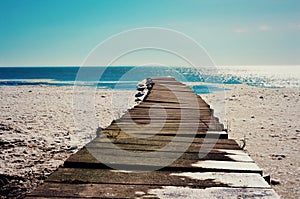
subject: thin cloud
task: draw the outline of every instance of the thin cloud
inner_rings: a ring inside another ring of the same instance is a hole
[[[258,27],[258,30],[263,31],[268,31],[272,29],[272,27],[267,25],[262,25]]]
[[[233,30],[235,31],[233,32],[240,33],[244,33],[249,31],[245,28],[237,28]]]
[[[299,29],[300,27],[300,23],[291,22],[289,23],[288,24],[288,28],[291,29]]]
[[[244,33],[248,32],[263,31],[268,31],[274,29],[271,26],[267,25],[259,25],[261,26],[253,27],[248,27],[238,28],[234,29],[234,32],[237,33]]]

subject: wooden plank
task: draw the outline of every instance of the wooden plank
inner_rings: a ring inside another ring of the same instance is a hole
[[[177,199],[178,198],[182,199],[187,198],[218,198],[222,199],[233,198],[239,198],[272,199],[280,199],[280,198],[276,193],[275,191],[271,189],[245,188],[233,188],[215,187],[203,189],[198,189],[186,187],[165,186],[163,189],[159,188],[155,188],[149,191],[148,192],[149,195],[154,198],[173,199],[175,195]]]
[[[174,114],[167,112],[163,113],[155,112],[154,111],[149,113],[147,112],[140,113],[140,114],[135,112],[126,114],[121,118],[117,120],[122,120],[123,118],[140,119],[174,119],[188,119],[196,121],[198,120],[198,121],[202,119],[202,120],[206,120],[209,121],[215,119],[215,117],[209,113],[199,114],[191,115],[193,114],[179,113],[174,113]]]
[[[133,198],[140,197],[146,194],[148,189],[162,188],[159,186],[135,185],[110,184],[79,184],[57,183],[48,183],[46,182],[32,193],[29,193],[27,199],[46,198]]]
[[[196,180],[185,177],[182,178],[178,176],[170,175],[174,172],[164,171],[140,172],[136,173],[132,172],[121,171],[105,169],[93,169],[71,168],[59,168],[56,172],[52,174],[47,178],[46,182],[63,183],[75,183],[73,182],[82,183],[86,183],[109,184],[138,185],[159,186],[164,186],[168,185],[181,186],[188,185],[186,186],[201,187],[226,186],[226,184],[220,184],[216,183],[211,180]]]
[[[192,123],[188,121],[192,121],[196,124],[193,126],[195,126],[199,123],[215,123],[220,125],[224,125],[223,124],[219,122],[217,118],[212,118],[209,116],[202,116],[195,118],[190,117],[178,116],[177,115],[165,117],[161,116],[162,117],[156,116],[138,116],[132,115],[134,116],[126,115],[125,116],[119,119],[113,121],[112,124],[124,123],[131,122],[140,123],[138,122],[144,121],[148,123],[151,121],[157,123],[164,123],[164,121],[170,121],[168,122],[169,124],[171,120],[173,123],[177,124]]]
[[[120,124],[122,125],[119,124],[119,126],[112,125],[106,130],[119,130],[121,129],[127,131],[133,131],[131,132],[138,130],[144,131],[148,131],[148,129],[151,133],[153,131],[157,133],[160,131],[164,132],[167,131],[177,131],[177,133],[183,132],[194,131],[198,133],[204,133],[208,131],[224,131],[224,128],[222,124],[218,125],[204,125],[204,124],[197,128],[198,127],[193,127],[183,126],[183,125],[187,125],[190,123],[184,123],[183,122],[182,126],[176,125],[178,126],[168,126],[168,124],[174,124],[172,123],[162,123],[162,126],[158,125],[153,125],[153,123],[152,123],[148,125],[147,123],[142,124],[138,124],[126,123],[127,126],[125,126],[125,123]],[[180,131],[179,129],[180,126]]]
[[[200,111],[196,110],[184,110],[166,109],[162,109],[164,108],[158,109],[153,109],[142,108],[138,109],[125,113],[125,116],[136,116],[138,119],[138,116],[143,117],[148,116],[149,118],[149,115],[155,117],[169,117],[173,116],[190,118],[199,119],[197,118],[202,117],[212,118],[214,117],[212,112],[209,109]]]
[[[177,102],[179,102],[179,98],[182,104],[193,103],[190,105],[197,106],[204,106],[208,104],[199,96],[191,92],[180,92],[169,90],[171,91],[165,90],[163,91],[155,90],[155,85],[152,90],[150,92],[145,101],[154,100],[164,100],[168,99],[169,100],[173,99],[172,103]],[[197,103],[198,101],[198,104],[194,104],[195,102]],[[172,87],[169,88],[172,89]],[[178,88],[177,86],[176,88]]]
[[[153,137],[154,139],[158,139],[170,141],[172,139],[176,136],[181,138],[181,140],[184,140],[184,138],[193,138],[191,137],[200,138],[205,138],[224,139],[228,139],[228,135],[227,132],[223,131],[206,131],[198,130],[192,134],[192,132],[190,129],[172,130],[160,130],[160,131],[153,129],[148,130],[144,131],[141,129],[132,129],[122,128],[122,131],[121,129],[117,130],[103,130],[102,132],[104,136],[110,137],[116,139],[122,139],[132,137],[142,138],[149,137]],[[174,140],[172,141],[176,141],[178,140]]]
[[[172,146],[174,146],[174,151],[176,151],[176,146],[181,146],[186,143],[190,144],[190,147],[185,152],[199,152],[199,148],[208,148],[228,150],[236,150],[240,149],[240,147],[235,140],[227,139],[216,139],[192,138],[193,142],[191,144],[191,138],[180,137],[181,142],[176,139],[167,137],[163,139],[158,140],[154,137],[148,138],[143,138],[130,137],[126,138],[120,139],[115,140],[114,138],[111,142],[107,143],[103,138],[97,138],[87,144],[88,147],[111,148],[111,144],[114,144],[121,148],[129,150],[142,150],[149,151],[154,150],[158,147],[164,146],[172,140]]]
[[[176,98],[173,96],[167,97],[163,95],[155,94],[157,95],[149,95],[144,101],[144,102],[167,103],[180,104],[180,106],[188,105],[192,107],[197,107],[197,105],[193,104],[193,103],[198,101],[198,107],[209,107],[209,106],[203,103],[202,105],[202,101],[198,99],[192,99],[187,97],[180,101]]]
[[[175,79],[176,78],[170,77],[153,77],[155,78],[151,78],[154,83],[162,84],[164,83],[168,84],[173,83],[178,83],[183,84]]]
[[[185,155],[182,159],[188,159],[195,160],[184,164],[190,167],[192,166],[187,164],[197,164],[197,154],[199,157],[199,151],[200,153],[202,160],[216,160],[237,161],[252,162],[252,159],[246,157],[250,157],[241,155],[226,153],[217,153],[214,151],[204,154],[204,148],[200,152],[200,147],[196,147],[190,146],[184,154],[192,154],[190,155]],[[171,151],[166,149],[166,150],[156,147],[147,147],[145,150],[145,147],[140,145],[117,145],[121,149],[127,150],[135,155],[135,157],[142,158],[144,157],[143,152],[148,156],[152,156],[148,152],[155,152],[151,159],[148,161],[156,161],[160,162],[159,158],[168,158],[162,156],[167,156],[171,157],[176,156],[172,161],[181,155],[184,151],[176,149]],[[75,154],[70,156],[65,162],[65,166],[70,167],[94,167],[99,168],[98,166],[92,164],[98,164],[99,162],[91,153],[84,148]],[[89,150],[94,150],[97,154],[97,151],[101,151],[101,154],[107,154],[107,156],[119,157],[121,154],[109,145],[105,146],[104,144],[99,145],[95,144],[97,145],[92,145],[88,146]],[[231,150],[234,150],[233,146],[227,145]],[[216,146],[212,149],[219,149]],[[227,147],[224,144],[222,148]],[[154,151],[158,149],[162,149],[159,151]],[[238,147],[236,147],[235,150],[238,150]],[[151,165],[154,166],[161,166],[159,165]],[[190,158],[194,156],[194,159]],[[73,165],[77,163],[77,166]],[[178,153],[178,155],[174,154],[175,153]],[[172,152],[173,154],[168,154]],[[179,170],[180,168],[176,169]]]
[[[171,171],[220,171],[233,172],[256,173],[260,173],[262,172],[252,160],[247,156],[232,154],[229,155],[224,153],[208,153],[208,156],[200,160],[197,153],[190,153],[186,154],[182,153],[175,154],[174,152],[159,152],[155,151],[154,153],[137,152],[126,152],[124,156],[120,151],[113,148],[89,148],[89,151],[85,150],[81,150],[81,152],[76,155],[71,156],[65,163],[65,167],[76,167],[89,168],[108,169],[110,164],[114,167],[129,168],[141,170],[154,170],[161,169]],[[90,153],[95,153],[101,155],[101,162],[95,159]],[[165,165],[167,161],[171,165]],[[102,154],[99,154],[100,150]]]
[[[251,188],[249,187],[256,188],[270,188],[270,185],[262,178],[260,174],[250,173],[234,173],[214,172],[176,172],[178,173],[173,173],[169,174],[172,176],[185,177],[192,179],[201,180],[213,179],[214,182],[219,182],[217,183],[225,184],[229,187],[236,187]]]
[[[126,137],[118,139],[109,139],[110,144],[111,143],[118,144],[128,144],[132,143],[139,144],[137,143],[146,144],[150,144],[147,142],[155,142],[155,141],[159,142],[163,142],[168,143],[171,139],[173,143],[174,142],[177,142],[178,144],[187,143],[191,143],[191,137],[180,137],[180,139],[174,139],[175,135],[170,133],[171,134],[157,134],[150,137],[143,138],[135,137]],[[196,138],[192,138],[193,140],[192,144],[195,145],[199,146],[208,144],[209,145],[214,144],[215,148],[227,150],[232,146],[235,147],[233,148],[239,147],[238,149],[240,149],[239,145],[237,143],[234,139],[225,139],[205,138],[198,138],[194,137]],[[107,140],[102,138],[106,138],[106,135],[102,135],[97,137],[89,143],[106,143]]]
[[[167,87],[163,85],[160,85],[156,84],[150,92],[154,93],[153,92],[161,94],[169,95],[171,93],[177,93],[178,95],[185,96],[191,96],[196,97],[191,89],[186,87],[187,86],[180,86],[168,85]]]
[[[204,157],[199,158],[199,152],[195,152],[183,153],[183,154],[179,151],[159,151],[154,154],[150,154],[145,151],[135,152],[137,151],[133,151],[134,157],[141,157],[146,156],[143,154],[146,154],[148,158],[149,157],[156,159],[155,158],[163,156],[168,157],[175,155],[179,155],[177,156],[182,160],[213,160],[226,161],[249,162],[253,162],[253,160],[246,154],[241,154],[239,150],[231,150],[231,152],[218,151],[217,149],[214,149],[208,153],[201,153]],[[71,163],[71,162],[75,163],[80,162],[88,164],[89,163],[93,164],[100,163],[91,153],[87,148],[84,148],[79,151],[78,151],[76,155],[73,155],[66,160],[66,162]],[[112,149],[105,149],[99,148],[100,151],[101,149],[101,154],[113,156],[118,156],[121,154],[117,151]]]
[[[179,124],[187,123],[191,123],[195,124],[200,123],[209,123],[217,125],[222,125],[222,123],[220,123],[216,120],[212,120],[208,118],[185,118],[184,117],[182,118],[176,116],[164,118],[160,117],[148,117],[144,116],[137,118],[137,116],[135,117],[126,116],[114,121],[118,124],[120,122],[128,123],[129,122],[133,122],[137,124],[147,124],[155,122],[158,123],[181,123]]]
[[[186,117],[175,116],[165,117],[167,118],[161,117],[157,117],[153,116],[153,117],[142,116],[140,117],[136,116],[132,117],[128,116],[125,116],[121,118],[114,121],[114,123],[122,123],[122,122],[126,123],[130,122],[141,123],[146,123],[146,124],[155,122],[158,123],[173,123],[177,124],[190,123],[195,123],[193,124],[202,123],[213,123],[217,125],[224,125],[221,123],[217,122],[217,120],[214,120],[209,117],[190,118]]]
[[[177,108],[171,109],[165,109],[165,108],[162,103],[162,106],[158,105],[150,104],[152,106],[142,106],[143,104],[147,104],[145,103],[144,103],[137,106],[133,109],[129,110],[129,113],[135,113],[133,112],[140,113],[146,112],[148,113],[151,109],[151,112],[155,112],[159,113],[163,112],[172,113],[184,113],[189,114],[189,112],[195,113],[198,114],[204,113],[208,113],[212,114],[213,112],[213,110],[207,107],[204,107],[196,109],[196,107],[189,109],[191,110],[182,109],[178,106]]]
[[[163,102],[159,103],[155,102],[152,102],[148,100],[149,101],[144,101],[136,108],[141,107],[147,107],[151,108],[156,106],[158,105],[165,109],[166,108],[174,108],[172,109],[176,108],[179,109],[177,108],[184,109],[200,109],[201,111],[201,108],[205,109],[211,107],[208,105],[203,105],[205,104],[201,105],[201,104],[198,106],[194,106],[190,104],[183,104],[173,103]]]
[[[171,87],[173,92],[178,92],[178,93],[182,92],[188,94],[186,93],[191,93],[192,95],[193,91],[191,89],[182,87],[173,87],[173,88]],[[155,88],[155,90],[159,90],[161,92],[166,92],[170,91],[170,88],[166,88],[166,87],[160,85],[156,85]]]
[[[138,113],[136,114],[148,113],[148,115],[150,110],[151,112],[149,113],[156,113],[160,114],[164,113],[168,113],[173,114],[171,113],[178,114],[191,115],[195,114],[196,116],[199,114],[213,114],[213,110],[209,108],[206,107],[198,109],[194,108],[195,109],[181,109],[180,107],[171,109],[172,108],[166,108],[163,106],[142,106],[144,104],[139,104],[141,105],[137,106],[133,109],[129,110],[128,114],[129,113]]]
[[[274,190],[266,188],[233,188],[215,187],[203,189],[186,187],[166,186],[161,187],[159,186],[133,185],[98,184],[72,184],[50,183],[45,183],[33,193],[29,194],[29,196],[25,199],[34,199],[39,198],[44,199],[49,198],[53,199],[70,198],[75,198],[79,199],[88,198],[153,198],[174,199],[174,196],[179,199],[190,198],[199,198],[199,196],[202,198],[237,198],[238,195],[242,198],[271,199],[280,199],[280,197],[276,194]]]
[[[174,160],[171,158],[167,158],[163,157],[159,158],[145,158],[145,156],[138,156],[134,157],[128,156],[121,156],[103,155],[101,162],[91,162],[77,161],[79,162],[71,161],[66,161],[64,165],[65,168],[87,168],[91,170],[95,169],[104,170],[114,168],[123,169],[121,170],[140,171],[138,172],[156,170],[163,171],[167,171],[196,172],[223,172],[246,173],[257,173],[262,175],[262,171],[255,163],[249,162],[219,161],[221,160],[203,160],[196,162],[193,160],[184,160],[179,159],[171,164],[166,166],[165,162],[170,162]],[[213,161],[213,164],[207,164],[206,161]],[[203,163],[204,166],[197,166]],[[162,162],[161,158],[165,158]],[[117,161],[116,158],[120,158]],[[144,162],[141,161],[144,160]]]
[[[225,149],[230,150],[240,149],[237,143],[233,140],[215,140],[195,138],[194,141],[186,151],[182,151],[181,147],[181,143],[184,139],[183,137],[178,144],[179,148],[176,147],[176,141],[172,140],[175,144],[173,143],[171,152],[186,153],[199,153],[201,148],[201,152],[208,147],[210,148],[213,147],[213,149],[220,149],[224,150]],[[148,152],[154,151],[160,149],[166,145],[170,140],[166,140],[158,138],[152,137],[153,138],[141,139],[130,138],[126,139],[120,139],[115,141],[114,145],[121,149],[136,152],[145,152],[150,151]],[[100,150],[104,153],[105,150],[107,150],[107,155],[113,152],[115,147],[111,148],[111,143],[107,143],[100,138],[98,140],[96,139],[92,142],[87,145],[90,148],[95,148],[95,150]],[[88,159],[90,158],[81,156],[82,150],[81,150],[70,157],[66,162],[67,164],[71,162],[84,162],[88,164],[90,160],[95,158]],[[234,154],[229,151],[225,151],[223,159],[218,156],[217,157],[221,158],[218,160],[241,160],[240,154]],[[161,152],[170,152],[170,151],[162,149]],[[252,161],[244,158],[245,159],[241,161]],[[190,138],[186,140],[190,142]],[[115,156],[119,154],[111,154]],[[94,163],[94,159],[90,162]],[[213,157],[211,156],[206,159]]]
[[[217,170],[219,169],[224,170],[232,170],[245,172],[249,171],[248,172],[252,171],[257,172],[262,174],[262,171],[256,164],[252,163],[239,162],[223,161],[208,160],[204,160],[204,161],[201,160],[197,162],[192,164],[193,167],[198,167],[204,169],[211,169],[213,168]]]
[[[146,118],[152,117],[150,118],[160,118],[165,119],[169,118],[170,119],[175,118],[182,119],[201,120],[199,119],[208,120],[213,120],[215,117],[210,113],[209,112],[201,114],[195,112],[194,114],[191,110],[191,112],[190,114],[182,112],[183,113],[177,112],[169,112],[167,111],[163,112],[158,112],[154,110],[155,111],[145,112],[141,111],[141,113],[136,112],[126,113],[123,117],[118,120],[120,120],[124,118],[131,118],[135,119]]]
[[[157,123],[159,122],[151,123],[142,123],[138,124],[134,122],[125,122],[121,121],[123,122],[114,123],[110,125],[110,126],[105,129],[110,130],[117,130],[121,128],[122,129],[135,129],[144,131],[147,130],[154,129],[158,129],[162,131],[166,130],[170,130],[174,129],[180,131],[178,130],[180,127],[180,130],[187,129],[185,130],[192,129],[201,129],[205,131],[209,129],[216,131],[221,131],[225,130],[223,124],[219,123],[213,124],[206,124],[202,122],[197,124],[192,125],[189,123],[171,122],[173,123]]]
[[[163,120],[161,119],[168,120],[166,119],[173,120],[187,120],[187,119],[200,122],[201,121],[218,121],[219,119],[210,114],[203,114],[201,115],[197,114],[193,115],[182,113],[184,114],[176,113],[173,114],[169,113],[163,113],[159,114],[158,112],[152,112],[148,113],[140,113],[142,114],[136,113],[128,113],[122,116],[122,118],[115,120],[116,121],[120,121],[129,119],[136,120],[146,119],[149,120]],[[113,122],[111,123],[114,123],[114,121]]]
[[[219,173],[211,172],[182,172],[162,171],[140,172],[137,173],[133,172],[112,170],[94,169],[68,168],[59,168],[58,171],[50,175],[46,182],[61,183],[75,183],[73,182],[82,183],[110,184],[131,185],[137,185],[160,186],[184,186],[196,188],[217,187],[245,187],[268,188],[270,187],[266,181],[258,174],[252,173],[229,173],[217,172]]]
[[[187,109],[183,110],[177,109],[166,109],[159,107],[161,108],[146,108],[142,107],[140,108],[136,107],[136,108],[129,111],[124,115],[137,116],[141,116],[139,117],[146,116],[150,116],[148,115],[155,116],[159,116],[161,117],[166,115],[167,116],[174,116],[192,117],[197,118],[200,116],[210,116],[211,118],[215,117],[213,115],[213,110],[207,109],[198,110],[194,109]]]
[[[139,104],[139,105],[134,108],[134,110],[145,109],[143,108],[150,109],[151,107],[152,111],[154,109],[165,109],[163,110],[170,109],[188,110],[197,110],[201,111],[202,110],[206,110],[210,108],[207,106],[203,106],[197,107],[182,105],[182,106],[177,104],[171,103],[167,103],[159,104],[159,107],[157,103],[145,102],[144,101]],[[212,109],[211,109],[209,110],[214,110]]]

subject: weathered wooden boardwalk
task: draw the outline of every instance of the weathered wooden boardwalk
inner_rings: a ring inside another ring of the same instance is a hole
[[[279,198],[262,176],[262,171],[234,140],[228,138],[223,126],[213,114],[213,111],[207,103],[194,93],[191,89],[172,78],[153,78],[154,85],[151,91],[145,99],[121,118],[113,122],[108,128],[104,129],[100,135],[79,151],[66,160],[63,167],[54,172],[43,184],[30,194],[26,198],[273,198]]]

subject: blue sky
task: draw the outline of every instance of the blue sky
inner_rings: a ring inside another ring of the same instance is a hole
[[[177,30],[191,37],[204,46],[217,65],[300,65],[300,1],[296,0],[171,0],[0,0],[0,66],[33,65],[80,65],[92,49],[98,44],[113,35],[129,29],[145,27],[162,27]],[[127,60],[123,64],[127,65],[134,64],[137,60]],[[171,60],[164,60],[168,63],[173,64]],[[144,56],[139,56],[140,63]]]

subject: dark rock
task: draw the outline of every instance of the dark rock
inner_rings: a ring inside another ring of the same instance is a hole
[[[276,179],[271,179],[270,183],[271,181],[271,185],[279,185],[280,184],[280,180]]]
[[[100,127],[98,127],[96,132],[96,136],[99,136],[97,137],[101,136],[102,130],[102,128]]]
[[[71,146],[67,149],[70,151],[72,151],[78,149],[78,147],[76,146]]]
[[[264,180],[270,185],[271,184],[271,180],[270,175],[267,174],[263,176]]]
[[[265,97],[261,96],[258,98],[262,99]]]
[[[135,96],[136,97],[140,97],[144,95],[142,92],[138,92]]]
[[[279,137],[279,135],[271,134],[268,136],[273,137]]]
[[[281,159],[286,158],[286,155],[282,154],[273,154],[271,155],[273,159],[276,159],[277,157],[277,160],[283,160]]]
[[[154,83],[151,78],[147,78],[146,81],[146,86],[148,90],[152,89],[152,88],[154,84]]]
[[[142,91],[147,87],[143,84],[138,84],[137,89],[138,91]]]
[[[146,87],[138,87],[137,90],[139,91],[143,91]]]
[[[151,90],[153,86],[152,84],[146,84],[148,90]]]

